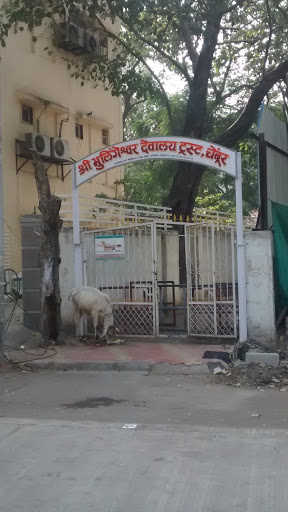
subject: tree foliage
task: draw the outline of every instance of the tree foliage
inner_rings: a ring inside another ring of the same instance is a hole
[[[162,205],[166,203],[177,168],[177,162],[166,160],[153,160],[133,163],[128,166],[123,181],[125,199],[129,201],[158,205]],[[231,213],[235,212],[235,188],[234,179],[223,173],[218,173],[213,170],[207,169],[202,179],[198,192],[198,196],[196,200],[196,206]],[[125,125],[125,136],[129,139],[169,134],[169,126],[166,109],[149,100],[134,107],[127,117]],[[238,144],[236,149],[240,150],[242,154],[243,192],[243,205],[245,215],[257,207],[257,177],[256,144],[252,138],[248,136]],[[173,117],[181,121],[188,96],[184,94],[175,94],[170,99],[173,109]],[[231,113],[227,118],[221,117],[222,125],[231,123]],[[213,139],[213,132],[208,135]],[[220,116],[217,121],[220,123]]]
[[[109,60],[102,56],[88,56],[83,59],[70,59],[68,64],[74,77],[97,85],[100,81],[114,95],[127,94],[134,97],[136,102],[149,98],[162,103],[166,110],[170,134],[175,134],[207,139],[212,132],[215,142],[233,148],[245,135],[255,120],[259,108],[266,95],[276,95],[278,86],[287,105],[288,37],[288,20],[286,0],[191,0],[81,0],[10,0],[5,4],[0,37],[3,46],[9,30],[13,26],[20,31],[26,25],[30,31],[45,19],[54,24],[57,20],[67,18],[88,21],[92,29],[97,27],[107,34],[111,42]],[[172,182],[169,200],[175,210],[189,213],[193,207],[205,168],[180,161]],[[165,69],[181,78],[188,92],[185,110],[179,124],[162,78],[151,65],[155,60]],[[120,21],[121,25],[120,33],[110,29],[107,20]],[[232,107],[233,113],[231,124],[219,123],[219,119],[228,121]]]

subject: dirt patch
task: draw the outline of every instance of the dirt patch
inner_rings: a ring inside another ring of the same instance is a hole
[[[75,409],[90,408],[97,408],[101,406],[107,407],[113,405],[117,403],[127,402],[127,400],[121,399],[115,399],[104,397],[97,398],[93,397],[95,398],[88,398],[84,400],[79,401],[68,404],[63,404],[64,407],[69,408]]]
[[[288,363],[277,367],[252,363],[248,365],[239,365],[227,370],[227,373],[213,376],[213,380],[215,383],[238,387],[255,388],[273,387],[285,390],[288,385]]]

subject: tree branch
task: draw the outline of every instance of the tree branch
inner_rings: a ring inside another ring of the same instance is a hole
[[[224,90],[226,85],[227,80],[231,67],[231,66],[233,62],[233,56],[230,56],[230,58],[228,64],[224,73],[222,84],[220,91],[220,95],[222,96]]]
[[[195,136],[193,137],[202,138],[204,123],[206,118],[207,104],[207,98],[208,82],[211,75],[211,70],[214,53],[220,28],[221,16],[216,14],[213,18],[208,20],[205,28],[202,47],[192,83],[190,88],[190,92],[187,105],[184,129],[184,135]]]
[[[131,100],[134,94],[130,93],[126,95],[124,95],[123,100],[124,107],[122,116],[123,124],[123,128],[125,128],[125,124],[128,116],[134,107],[144,102],[146,100],[142,99],[137,101],[136,100],[133,104]]]
[[[110,38],[115,40],[121,44],[129,53],[129,54],[133,56],[146,67],[147,70],[157,83],[163,95],[164,101],[168,116],[171,130],[174,135],[175,129],[172,112],[170,104],[169,99],[161,81],[159,78],[146,61],[138,52],[136,52],[126,43],[118,36],[114,33],[107,29],[99,17],[96,14],[95,18],[98,22],[103,30]]]
[[[219,103],[219,104],[232,96],[240,92],[244,89],[253,89],[253,85],[247,84],[242,84],[240,85],[227,93],[221,96]]]
[[[248,40],[250,39],[228,40],[226,40],[218,42],[217,41],[217,46],[223,46],[229,44],[234,44],[238,45],[243,43],[244,44],[254,45],[255,44],[261,40],[260,36],[259,38],[252,39]]]
[[[191,61],[194,73],[199,59],[199,54],[196,49],[195,46],[192,41],[192,34],[186,22],[184,22],[183,25],[182,32],[185,44],[188,54],[189,57]]]
[[[233,11],[238,7],[240,7],[244,4],[246,0],[238,0],[228,8],[227,9],[223,9],[221,12],[222,15],[227,14]]]
[[[255,87],[242,113],[233,125],[216,139],[216,143],[229,147],[234,146],[237,142],[248,130],[256,119],[257,113],[265,97],[271,88],[280,80],[285,80],[285,76],[288,71],[288,61],[287,59],[271,71],[266,73],[260,81]]]
[[[277,8],[279,12],[286,18],[288,18],[288,12],[283,8],[279,5],[276,5],[276,10]]]
[[[210,80],[211,86],[214,92],[216,100],[219,97],[220,91],[218,90],[216,85],[214,81],[212,70],[211,69]]]
[[[182,74],[188,83],[188,85],[190,85],[192,80],[186,68],[182,66],[179,62],[168,54],[158,45],[149,40],[143,36],[142,36],[140,32],[136,30],[133,26],[128,25],[129,29],[136,37],[147,45],[154,49],[157,52],[166,60],[172,64],[178,70],[180,74]],[[125,24],[126,24],[124,19],[120,17],[121,21]]]
[[[245,84],[234,88],[227,93],[218,97],[212,104],[210,109],[209,116],[209,117],[213,115],[218,106],[222,104],[227,99],[231,97],[235,94],[237,94],[245,89],[250,90],[254,88],[254,86],[249,84]]]
[[[270,7],[269,2],[269,0],[265,0],[266,5],[267,9],[268,18],[269,32],[268,40],[266,45],[264,58],[262,72],[263,78],[265,74],[265,73],[269,50],[271,42],[273,29],[272,26],[272,20]]]

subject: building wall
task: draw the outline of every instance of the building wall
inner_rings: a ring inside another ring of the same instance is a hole
[[[25,133],[37,130],[37,118],[39,122],[39,134],[58,137],[61,120],[69,118],[63,123],[62,138],[70,141],[70,155],[75,161],[102,147],[102,129],[109,129],[111,144],[122,140],[122,126],[121,99],[113,97],[101,84],[96,89],[87,83],[81,88],[80,80],[72,79],[63,58],[70,57],[68,53],[54,48],[51,44],[52,33],[49,26],[44,26],[35,33],[38,38],[36,42],[32,42],[32,34],[25,30],[17,34],[11,33],[7,41],[7,46],[1,49],[1,85],[3,148],[4,215],[6,223],[5,245],[6,261],[17,271],[21,271],[20,220],[21,216],[31,214],[37,209],[38,200],[32,164],[28,161],[17,175],[15,157],[15,139],[25,140]],[[122,176],[122,171],[119,167],[97,177],[90,183],[85,184],[80,188],[83,195],[93,196],[98,193],[104,193],[111,197],[116,197],[117,187],[114,182]],[[71,194],[71,173],[62,182],[60,166],[52,165],[48,172],[52,192],[58,194]],[[34,125],[21,123],[21,103],[34,108]],[[75,135],[75,121],[83,124],[84,140],[77,139]],[[53,48],[53,55],[48,55],[45,47]],[[64,166],[65,173],[69,171],[69,166]],[[18,164],[24,163],[25,159],[19,159]],[[92,115],[86,115],[92,111]]]

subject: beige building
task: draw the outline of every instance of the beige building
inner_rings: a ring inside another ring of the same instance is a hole
[[[3,156],[3,183],[4,191],[5,267],[11,267],[17,271],[21,271],[21,244],[20,221],[22,216],[37,211],[38,199],[31,160],[25,151],[26,134],[38,132],[37,147],[43,150],[43,156],[50,180],[51,191],[59,195],[70,194],[72,186],[69,159],[77,160],[102,147],[122,140],[122,122],[121,99],[114,97],[100,84],[96,88],[87,82],[81,87],[80,81],[70,77],[65,58],[75,58],[75,45],[66,44],[71,35],[69,31],[64,35],[66,50],[55,46],[54,33],[48,24],[32,34],[25,30],[9,36],[6,47],[1,49],[1,92],[2,114]],[[81,186],[81,194],[94,197],[97,193],[104,193],[111,197],[116,197],[118,191],[114,181],[121,178],[121,169],[117,168]],[[99,52],[107,51],[107,40],[99,37],[89,51]],[[35,135],[30,135],[30,145],[35,143]],[[56,142],[58,138],[68,142],[63,144]],[[88,43],[81,40],[79,46]],[[111,50],[108,45],[108,55]],[[83,58],[77,55],[76,59]]]

